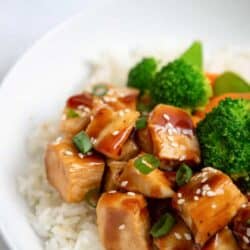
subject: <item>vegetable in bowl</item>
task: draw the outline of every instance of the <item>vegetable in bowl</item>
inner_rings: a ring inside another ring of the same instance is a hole
[[[250,190],[250,115],[250,100],[237,99],[235,100],[228,98],[219,103],[218,107],[214,108],[211,112],[206,115],[205,119],[198,124],[197,129],[197,135],[200,143],[203,160],[204,165],[213,167],[221,170],[231,176],[231,178]]]

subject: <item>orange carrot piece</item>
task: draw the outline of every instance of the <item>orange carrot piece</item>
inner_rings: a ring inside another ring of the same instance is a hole
[[[216,78],[220,75],[216,73],[211,73],[207,72],[206,75],[206,76],[210,83],[213,88]]]
[[[239,98],[250,100],[250,93],[228,93],[212,98],[208,104],[207,105],[205,109],[205,113],[207,113],[211,111],[212,111],[212,109],[216,107],[217,105],[218,107],[219,102],[223,100],[228,97],[234,99],[241,99]]]

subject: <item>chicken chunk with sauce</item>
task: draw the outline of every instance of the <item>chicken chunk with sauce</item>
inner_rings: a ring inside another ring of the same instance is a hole
[[[149,218],[146,201],[142,195],[131,193],[123,193],[114,192],[110,193],[104,193],[100,198],[97,205],[97,222],[99,234],[103,245],[106,250],[151,250],[151,241],[149,235],[149,229],[150,225]]]
[[[90,123],[85,132],[92,138],[94,147],[97,151],[103,154],[112,159],[119,159],[122,152],[122,148],[128,139],[131,133],[139,114],[138,112],[130,109],[126,109],[117,111],[114,111],[110,106],[104,105],[99,107],[99,108],[94,115],[93,119]]]
[[[198,164],[200,161],[200,151],[197,139],[194,133],[194,126],[191,117],[182,109],[167,105],[159,104],[154,109],[151,113],[148,120],[148,127],[152,138],[154,153],[161,159],[183,162],[183,161],[188,162],[194,164]]]
[[[230,178],[220,171],[210,168],[204,168],[202,172],[198,173],[192,177],[189,183],[181,187],[173,198],[173,207],[175,208],[191,230],[194,236],[196,243],[202,245],[220,230],[226,226],[236,214],[242,204],[246,203],[246,198],[234,184]]]
[[[142,173],[136,169],[135,164],[137,157],[130,160],[124,169],[122,173],[119,178],[120,187],[128,191],[132,191],[141,193],[148,197],[157,198],[168,198],[173,196],[174,194],[171,183],[167,178],[163,171],[158,169],[154,169],[151,173],[147,174]],[[140,157],[144,154],[140,154],[139,157]]]
[[[238,246],[236,241],[230,229],[226,227],[220,231],[211,239],[210,239],[202,249],[203,250],[240,250],[239,246]]]
[[[83,200],[87,192],[95,188],[99,188],[100,186],[104,170],[104,163],[103,159],[95,154],[89,155],[85,155],[79,154],[70,140],[64,139],[62,141],[49,144],[46,151],[45,156],[45,163],[47,175],[47,178],[51,185],[57,189],[64,200],[68,202],[79,202]]]
[[[241,249],[246,250],[250,249],[250,203],[247,203],[242,206],[233,220],[233,232],[235,235],[238,241],[241,248]]]
[[[89,93],[85,92],[84,93],[70,97],[67,101],[65,109],[64,109],[60,125],[60,129],[62,133],[66,134],[68,136],[72,136],[77,133],[86,128],[90,121],[91,111],[92,107],[93,109],[94,102],[93,98]]]

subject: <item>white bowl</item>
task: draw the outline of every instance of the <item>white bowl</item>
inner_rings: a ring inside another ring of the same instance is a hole
[[[0,177],[0,228],[11,249],[20,250],[36,250],[41,249],[41,243],[29,224],[27,217],[27,209],[23,200],[18,193],[16,186],[16,179],[25,166],[26,156],[26,139],[32,122],[42,120],[62,108],[65,98],[84,77],[86,73],[83,62],[95,55],[100,48],[111,48],[118,47],[129,48],[141,44],[147,44],[166,37],[171,45],[175,42],[182,43],[187,43],[194,39],[202,39],[208,47],[217,47],[225,44],[229,44],[245,46],[249,45],[250,39],[249,25],[250,21],[249,10],[250,4],[248,0],[235,1],[217,0],[204,1],[196,0],[171,1],[165,0],[152,1],[148,0],[135,1],[109,1],[105,0],[91,5],[80,14],[74,17],[47,34],[28,51],[13,68],[5,78],[0,90],[0,107],[2,119],[0,133],[1,142],[0,147],[1,156]]]

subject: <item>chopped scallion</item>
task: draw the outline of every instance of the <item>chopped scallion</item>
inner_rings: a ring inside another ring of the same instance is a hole
[[[141,173],[146,175],[153,171],[155,169],[159,167],[160,165],[160,161],[154,156],[150,154],[144,154],[136,159],[134,164],[135,164],[136,169],[138,169]]]
[[[146,128],[147,124],[147,118],[144,116],[140,117],[136,122],[136,126],[135,124],[136,129],[141,129]]]
[[[250,219],[247,219],[246,223],[249,227],[250,225]]]
[[[67,114],[67,118],[74,118],[79,117],[79,114],[73,109],[68,109],[67,112],[66,116]]]
[[[179,168],[176,174],[176,182],[178,186],[181,186],[187,183],[188,183],[192,176],[192,169],[188,166],[186,164],[182,164]]]
[[[175,219],[170,213],[166,213],[154,224],[150,232],[153,237],[156,238],[163,236],[170,232],[170,231],[175,224],[176,223]]]
[[[87,134],[81,131],[82,132],[80,132],[76,135],[73,137],[73,142],[77,148],[81,153],[85,153],[89,152],[92,148],[92,144],[90,140],[90,139]]]
[[[93,95],[98,96],[103,96],[108,92],[108,88],[107,85],[103,84],[98,84],[94,86],[93,89]]]
[[[100,190],[99,188],[95,188],[90,190],[85,194],[85,200],[88,204],[89,205],[94,208],[96,208],[97,204],[100,194]]]

